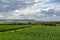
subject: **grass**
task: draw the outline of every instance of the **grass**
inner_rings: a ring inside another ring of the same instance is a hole
[[[30,27],[32,28],[26,28],[21,30],[10,32],[0,32],[0,40],[60,40],[60,27],[58,26],[47,26],[36,25],[34,26]],[[16,27],[15,24],[14,26]],[[1,26],[2,26],[2,25],[1,24]],[[19,24],[19,26],[20,26],[20,25]],[[5,26],[4,25],[4,27],[5,27]],[[18,27],[18,26],[17,25],[17,27]],[[21,25],[21,27],[22,27],[22,26]],[[0,27],[0,29],[1,29],[1,28]],[[3,30],[4,30],[4,29],[3,28]]]
[[[8,31],[13,30],[15,30],[25,28],[31,27],[31,25],[0,25],[0,32]]]

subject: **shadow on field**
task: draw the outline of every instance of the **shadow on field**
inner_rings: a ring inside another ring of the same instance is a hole
[[[0,30],[0,32],[5,32],[15,30],[27,28],[29,28],[33,26],[30,26],[26,27],[16,28],[5,30]]]

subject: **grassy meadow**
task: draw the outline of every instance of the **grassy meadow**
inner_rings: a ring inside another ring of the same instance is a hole
[[[18,30],[19,29],[31,27],[31,25],[0,25],[0,32],[8,31],[13,30]]]
[[[0,25],[0,40],[60,40],[60,26],[49,26],[37,25]],[[20,28],[18,30],[15,28]],[[5,30],[5,31],[4,32],[4,30]],[[8,31],[7,32],[7,30],[8,30]]]

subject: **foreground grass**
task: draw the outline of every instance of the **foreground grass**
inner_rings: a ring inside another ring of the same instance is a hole
[[[26,28],[28,29],[23,29],[18,31],[8,32],[0,32],[0,40],[60,40],[60,27],[58,26],[47,26],[35,25],[36,26],[32,26],[30,29]]]

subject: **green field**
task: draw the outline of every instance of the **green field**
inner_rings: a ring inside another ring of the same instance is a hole
[[[60,26],[48,26],[36,25],[0,25],[0,31],[3,30],[3,32],[0,32],[0,40],[60,40]],[[15,28],[20,28],[18,30]],[[13,29],[13,30],[12,31],[12,29]],[[5,30],[5,31],[4,32],[4,30]],[[6,31],[7,30],[9,31]]]
[[[12,30],[16,30],[26,28],[33,27],[30,25],[0,25],[0,32],[8,31]]]

